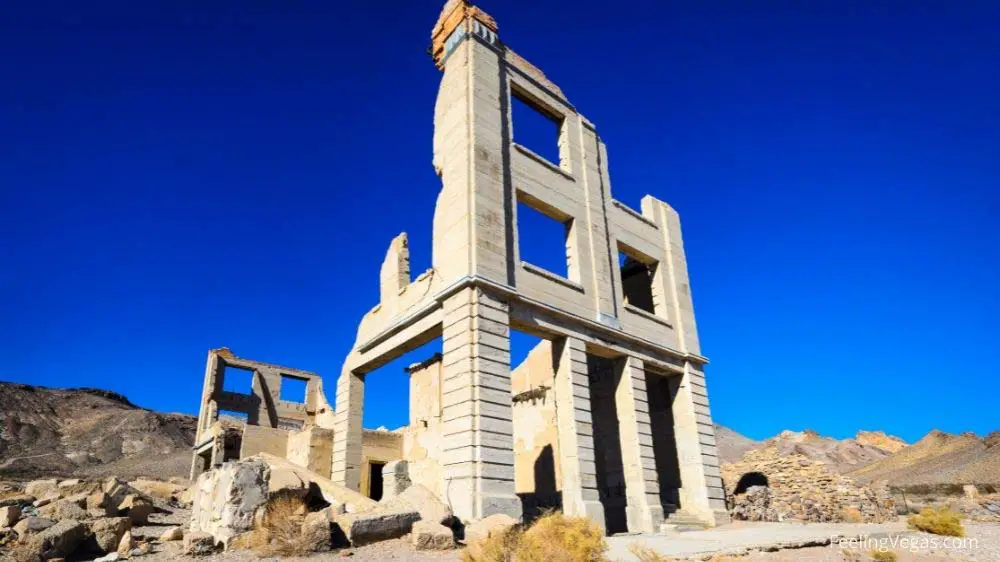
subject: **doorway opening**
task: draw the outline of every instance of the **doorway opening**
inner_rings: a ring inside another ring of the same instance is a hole
[[[383,492],[383,477],[382,470],[386,463],[373,461],[369,465],[369,497],[377,502],[382,498]]]
[[[615,360],[587,353],[587,357],[596,473],[599,497],[604,509],[607,535],[628,532],[626,509],[627,505],[623,459],[616,399],[616,390],[622,375],[622,369],[618,368]]]

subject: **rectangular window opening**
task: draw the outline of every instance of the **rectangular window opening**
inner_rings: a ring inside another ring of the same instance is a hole
[[[521,260],[555,275],[569,279],[570,273],[569,238],[572,226],[572,219],[561,220],[537,209],[520,199],[517,206],[518,246]]]
[[[511,91],[511,125],[513,141],[541,157],[558,166],[561,164],[561,152],[559,144],[563,125],[563,118],[548,110],[512,86]]]
[[[655,310],[652,286],[657,262],[641,256],[627,248],[619,247],[619,262],[624,300],[626,304],[655,315]]]
[[[247,395],[252,394],[253,390],[254,371],[250,370],[226,365],[223,370],[222,375],[222,387],[224,391],[229,392]]]
[[[281,375],[280,400],[297,403],[306,403],[307,393],[308,380],[306,379],[289,375]]]
[[[220,420],[232,424],[247,424],[249,416],[248,413],[236,411],[220,409],[218,412],[218,416]]]

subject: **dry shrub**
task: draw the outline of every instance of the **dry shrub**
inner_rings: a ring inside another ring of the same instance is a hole
[[[515,526],[493,534],[470,545],[462,554],[463,562],[598,562],[605,560],[603,554],[608,549],[601,528],[589,519],[580,517],[568,517],[558,512],[549,512],[538,519],[527,529]]]
[[[301,497],[288,495],[282,495],[269,500],[265,508],[263,515],[255,529],[241,537],[233,545],[238,548],[247,548],[265,556],[305,556],[323,546],[316,536],[304,533],[302,527],[307,511],[307,505]]]
[[[603,554],[608,548],[602,530],[599,525],[585,517],[568,517],[558,512],[550,512],[539,518],[523,533],[517,553],[517,562],[587,562],[604,560]]]
[[[898,562],[898,556],[895,552],[887,550],[883,551],[881,550],[871,551],[870,555],[873,559],[878,562]]]
[[[639,562],[671,562],[673,559],[659,553],[642,543],[638,542],[634,542],[629,545],[628,550],[636,557]]]
[[[964,536],[964,529],[961,523],[959,514],[956,513],[947,508],[932,508],[928,507],[921,510],[920,514],[912,515],[908,518],[908,523],[910,527],[933,534],[960,537]]]
[[[850,523],[861,523],[864,521],[863,516],[861,512],[857,507],[853,506],[847,506],[841,510],[841,516],[844,521]]]

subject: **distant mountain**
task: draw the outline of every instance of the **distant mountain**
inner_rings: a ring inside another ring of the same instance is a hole
[[[721,425],[716,424],[714,428],[715,432],[716,445],[719,457],[720,463],[734,463],[739,461],[745,453],[758,447],[760,443],[729,428]]]
[[[892,455],[851,472],[849,476],[864,482],[884,480],[895,486],[908,486],[926,484],[1000,484],[1000,431],[994,432],[984,439],[970,433],[956,435],[934,430],[911,446],[901,449]]]
[[[97,389],[54,389],[29,385],[0,382],[0,477],[27,478],[46,476],[115,475],[125,477],[149,476],[163,478],[174,476],[186,477],[189,469],[197,418],[180,414],[161,414],[137,407],[121,394]]]

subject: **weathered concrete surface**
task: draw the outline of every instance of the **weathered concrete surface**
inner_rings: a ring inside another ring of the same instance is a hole
[[[401,537],[410,533],[413,524],[420,519],[420,515],[416,510],[407,509],[377,508],[366,512],[340,515],[335,518],[335,524],[342,535],[341,539],[345,539],[353,546],[359,546],[383,540]]]
[[[72,553],[82,543],[86,536],[87,530],[84,524],[76,520],[65,519],[38,533],[31,536],[26,542],[28,550],[39,555],[42,559],[63,558]]]
[[[824,545],[840,538],[902,531],[906,529],[903,523],[868,524],[826,523],[811,524],[791,523],[761,523],[735,522],[708,530],[655,534],[644,534],[608,537],[609,550],[607,554],[608,559],[617,562],[634,562],[638,559],[628,550],[629,545],[638,542],[667,557],[683,558],[710,554],[739,556],[751,550],[760,550]]]
[[[93,551],[98,551],[102,553],[110,553],[116,551],[124,534],[132,528],[132,520],[128,517],[115,517],[113,518],[104,518],[93,520],[86,522],[88,528],[91,536],[88,540],[89,546],[88,550]]]
[[[418,550],[444,550],[454,548],[455,544],[453,531],[449,528],[439,523],[427,520],[421,520],[413,524],[412,531],[412,539],[414,547]]]

